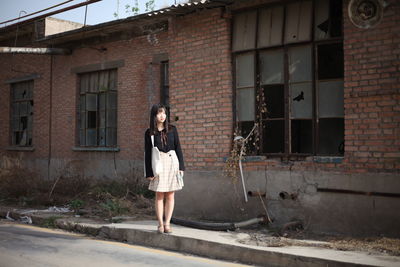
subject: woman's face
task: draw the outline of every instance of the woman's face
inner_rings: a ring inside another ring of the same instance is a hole
[[[156,116],[156,118],[158,123],[164,123],[166,119],[166,114],[164,109],[160,109]]]

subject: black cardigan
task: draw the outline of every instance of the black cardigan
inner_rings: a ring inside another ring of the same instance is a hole
[[[178,133],[176,127],[170,124],[170,128],[167,134],[167,142],[166,146],[162,146],[161,139],[161,132],[157,131],[154,137],[154,145],[162,152],[167,152],[171,150],[175,150],[179,161],[179,170],[185,171],[183,156],[179,139]],[[151,140],[150,129],[146,129],[144,138],[145,144],[145,168],[146,178],[154,176],[151,164],[152,143]]]

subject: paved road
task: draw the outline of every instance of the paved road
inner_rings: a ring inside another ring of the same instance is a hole
[[[53,230],[41,228],[33,226],[10,223],[2,221],[0,224],[0,267],[7,267],[30,266],[28,267],[43,266],[97,266],[158,266],[162,265],[163,267],[178,266],[246,266],[227,262],[214,260],[161,250],[126,244],[122,243],[98,240],[83,235],[71,233],[59,230]]]

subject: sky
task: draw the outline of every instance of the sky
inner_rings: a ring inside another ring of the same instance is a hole
[[[123,18],[134,15],[131,12],[130,15],[126,14],[125,9],[126,5],[135,6],[135,0],[104,0],[88,5],[87,13],[86,24],[92,25],[117,19],[113,14],[118,12],[119,18]],[[0,23],[10,19],[18,18],[21,12],[21,16],[25,15],[24,11],[29,14],[66,1],[67,0],[0,0]],[[84,24],[85,16],[85,6],[51,16],[53,17],[76,22]],[[155,10],[163,8],[175,4],[187,2],[187,0],[155,0]],[[84,2],[86,0],[75,0],[64,5],[43,12],[23,19],[28,19],[53,11]],[[145,13],[145,3],[149,0],[137,0],[139,5],[139,13]],[[5,24],[0,24],[0,28],[14,23],[18,21],[16,21]]]

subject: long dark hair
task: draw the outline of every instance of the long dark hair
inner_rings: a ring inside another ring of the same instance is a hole
[[[160,111],[164,110],[167,116],[165,122],[164,120],[164,125],[165,133],[167,133],[169,129],[167,109],[164,105],[160,104],[154,104],[151,109],[150,112],[150,135],[155,135],[158,133],[156,116]]]

